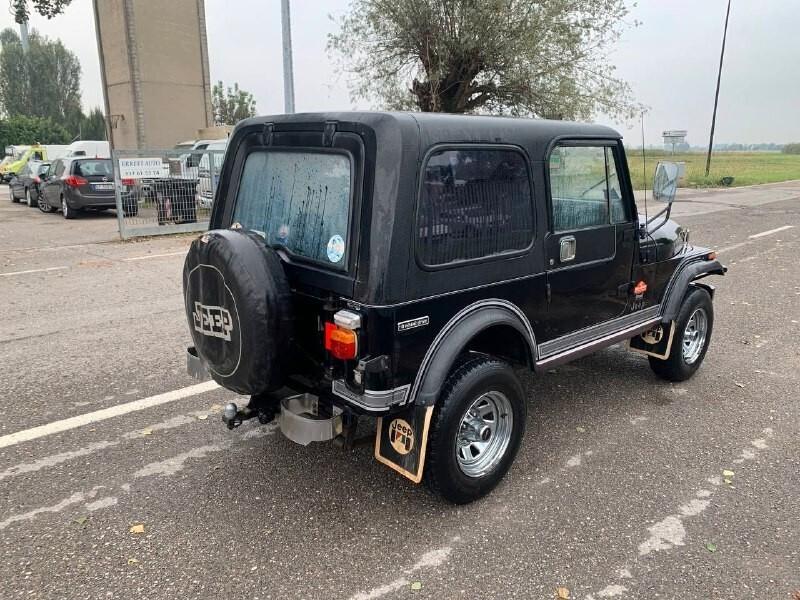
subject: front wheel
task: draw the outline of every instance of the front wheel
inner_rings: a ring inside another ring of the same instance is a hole
[[[679,382],[689,379],[698,369],[703,361],[710,343],[714,320],[712,300],[708,292],[704,289],[697,287],[692,287],[685,297],[675,322],[675,331],[669,355],[664,360],[650,356],[649,361],[652,370],[660,377],[668,381]]]
[[[506,363],[490,357],[482,357],[464,363],[449,375],[434,413],[429,436],[425,472],[425,479],[428,486],[449,501],[458,504],[465,504],[478,499],[490,492],[500,481],[509,469],[518,451],[525,429],[526,407],[523,389],[512,368]]]

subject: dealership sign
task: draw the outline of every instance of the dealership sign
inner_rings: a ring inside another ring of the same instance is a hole
[[[169,166],[163,162],[159,156],[154,158],[119,158],[119,166],[120,178],[130,178],[134,179],[167,177],[169,174]]]

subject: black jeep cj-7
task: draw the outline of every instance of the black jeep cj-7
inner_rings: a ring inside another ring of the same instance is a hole
[[[226,406],[222,417],[231,429],[254,416],[264,423],[276,418],[285,436],[300,443],[333,439],[351,445],[359,416],[377,417],[374,457],[415,482],[423,480],[451,502],[467,503],[488,493],[507,472],[520,446],[526,423],[526,396],[513,367],[542,371],[622,341],[647,354],[656,375],[675,382],[691,377],[703,361],[712,334],[714,288],[701,278],[726,272],[713,251],[688,244],[688,231],[668,219],[678,175],[676,164],[662,162],[657,169],[654,195],[667,201],[666,208],[648,221],[638,215],[620,134],[606,127],[565,122],[436,114],[328,113],[252,118],[239,123],[230,139],[213,208],[210,230],[192,243],[184,268],[185,307],[195,347],[189,349],[189,370],[196,375],[206,370],[223,388],[251,396],[247,407]]]

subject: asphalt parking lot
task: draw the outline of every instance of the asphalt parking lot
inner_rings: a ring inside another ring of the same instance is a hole
[[[10,202],[0,188],[0,440],[0,598],[320,598],[367,599],[388,598],[555,598],[559,587],[569,589],[569,598],[800,598],[800,254],[800,182],[690,195],[674,209],[679,221],[691,229],[691,240],[717,249],[730,274],[717,280],[714,338],[704,366],[691,381],[673,385],[654,378],[644,358],[616,347],[544,374],[522,376],[530,399],[526,437],[511,473],[490,497],[466,507],[451,507],[374,461],[369,445],[347,452],[328,444],[298,447],[271,427],[248,423],[230,433],[217,413],[234,395],[186,376],[184,351],[189,338],[182,307],[181,268],[189,236],[118,242],[114,212],[69,220]]]

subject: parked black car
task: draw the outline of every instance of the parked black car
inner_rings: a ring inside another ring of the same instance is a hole
[[[42,176],[40,209],[45,213],[60,209],[66,219],[73,219],[83,210],[102,210],[116,208],[115,188],[113,168],[111,159],[75,157],[54,160],[47,172]],[[136,215],[138,211],[138,204],[132,190],[135,184],[134,180],[122,180],[123,190],[123,209],[126,215]]]
[[[50,163],[32,160],[27,162],[17,175],[10,180],[9,185],[9,192],[12,202],[16,202],[23,199],[29,207],[33,207],[38,206],[39,198],[39,186],[41,183],[41,175],[47,171]]]
[[[677,180],[676,164],[658,168],[655,192],[668,202],[659,215],[646,222],[638,215],[620,134],[607,127],[556,121],[428,114],[328,113],[252,118],[239,123],[230,140],[208,231],[192,243],[184,267],[185,308],[194,345],[188,352],[190,373],[208,372],[222,386],[251,398],[247,407],[226,406],[222,417],[231,429],[252,416],[264,423],[277,416],[283,434],[300,443],[337,438],[350,445],[358,417],[376,416],[375,458],[417,483],[423,479],[451,502],[466,503],[487,494],[509,469],[523,437],[528,399],[513,367],[543,371],[622,341],[647,355],[654,374],[673,382],[690,378],[703,362],[712,335],[714,288],[702,278],[726,272],[713,251],[688,244],[688,232],[667,217]]]

